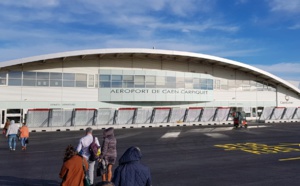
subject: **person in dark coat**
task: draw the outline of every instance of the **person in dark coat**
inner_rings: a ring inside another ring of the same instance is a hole
[[[151,186],[152,184],[150,169],[146,166],[140,163],[140,162],[142,155],[140,149],[137,147],[129,147],[125,152],[119,160],[119,166],[115,169],[113,178],[112,182],[117,186]]]
[[[101,162],[101,159],[104,159],[107,165],[107,169],[105,173],[102,176],[102,181],[111,181],[112,177],[112,167],[115,163],[116,162],[117,154],[116,146],[117,142],[115,137],[114,134],[114,128],[110,127],[110,128],[104,130],[103,135],[103,142],[101,151],[100,160]]]

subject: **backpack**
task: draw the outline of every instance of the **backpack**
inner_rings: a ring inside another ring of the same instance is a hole
[[[89,161],[94,161],[98,159],[101,153],[100,146],[97,145],[95,141],[95,137],[93,137],[93,141],[90,145],[89,148],[90,154]]]

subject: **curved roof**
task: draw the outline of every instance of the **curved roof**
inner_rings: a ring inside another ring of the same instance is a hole
[[[70,57],[80,56],[82,57],[90,55],[97,55],[101,56],[110,54],[114,54],[118,55],[127,54],[133,55],[138,54],[143,54],[148,56],[153,55],[153,56],[168,57],[172,57],[175,59],[180,58],[187,61],[200,61],[201,63],[205,63],[222,66],[246,72],[254,75],[273,83],[277,85],[280,85],[286,88],[295,92],[300,96],[300,90],[296,87],[290,83],[272,74],[265,71],[249,65],[239,62],[219,57],[197,53],[179,51],[152,49],[125,48],[119,49],[100,49],[84,50],[65,52],[43,55],[13,60],[2,62],[0,64],[0,68],[33,62],[50,60],[51,59],[63,58],[64,59]]]

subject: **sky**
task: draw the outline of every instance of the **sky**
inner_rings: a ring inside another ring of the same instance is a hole
[[[32,56],[77,50],[115,48],[151,48],[192,52],[217,56],[233,60],[254,66],[271,73],[285,80],[292,81],[300,81],[300,0],[126,0],[12,0],[0,0],[0,61],[4,61]]]

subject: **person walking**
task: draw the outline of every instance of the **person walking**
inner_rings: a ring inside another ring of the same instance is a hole
[[[103,133],[103,142],[101,151],[100,160],[103,159],[104,159],[107,165],[107,171],[102,176],[102,181],[111,181],[112,177],[112,168],[116,161],[117,153],[116,147],[117,143],[117,141],[114,135],[114,128],[112,127],[109,128],[104,130]]]
[[[77,154],[77,153],[72,145],[68,145],[65,151],[65,153],[63,161],[64,162],[62,166],[60,171],[59,176],[62,180],[61,186],[84,186],[84,179],[85,173],[84,168],[85,166],[85,169],[88,169],[88,163],[85,158]]]
[[[95,161],[92,161],[89,159],[91,155],[89,149],[91,143],[95,140],[95,142],[100,148],[100,145],[97,137],[94,138],[94,136],[92,134],[93,131],[92,128],[88,127],[85,132],[86,132],[86,135],[79,140],[79,143],[77,147],[76,151],[80,154],[87,160],[89,165],[88,172],[88,176],[90,180],[91,185],[93,185],[94,179],[94,173]]]
[[[119,160],[119,164],[117,168],[115,169],[114,174],[112,181],[115,185],[116,186],[151,186],[152,183],[150,169],[146,166],[140,163],[140,162],[142,155],[140,149],[137,147],[129,147],[121,157]]]
[[[10,125],[10,121],[11,120],[7,119],[4,126],[3,130],[3,134],[6,135],[6,133],[8,129],[8,128]]]
[[[27,126],[26,127],[26,123],[23,123],[23,125],[20,129],[19,131],[20,133],[20,137],[22,148],[22,150],[26,150],[26,147],[28,142],[29,134],[29,130]]]
[[[18,134],[19,129],[19,125],[15,124],[15,121],[13,120],[11,120],[10,124],[6,133],[6,137],[8,137],[8,140],[9,148],[11,151],[15,151],[16,147],[17,134]]]

